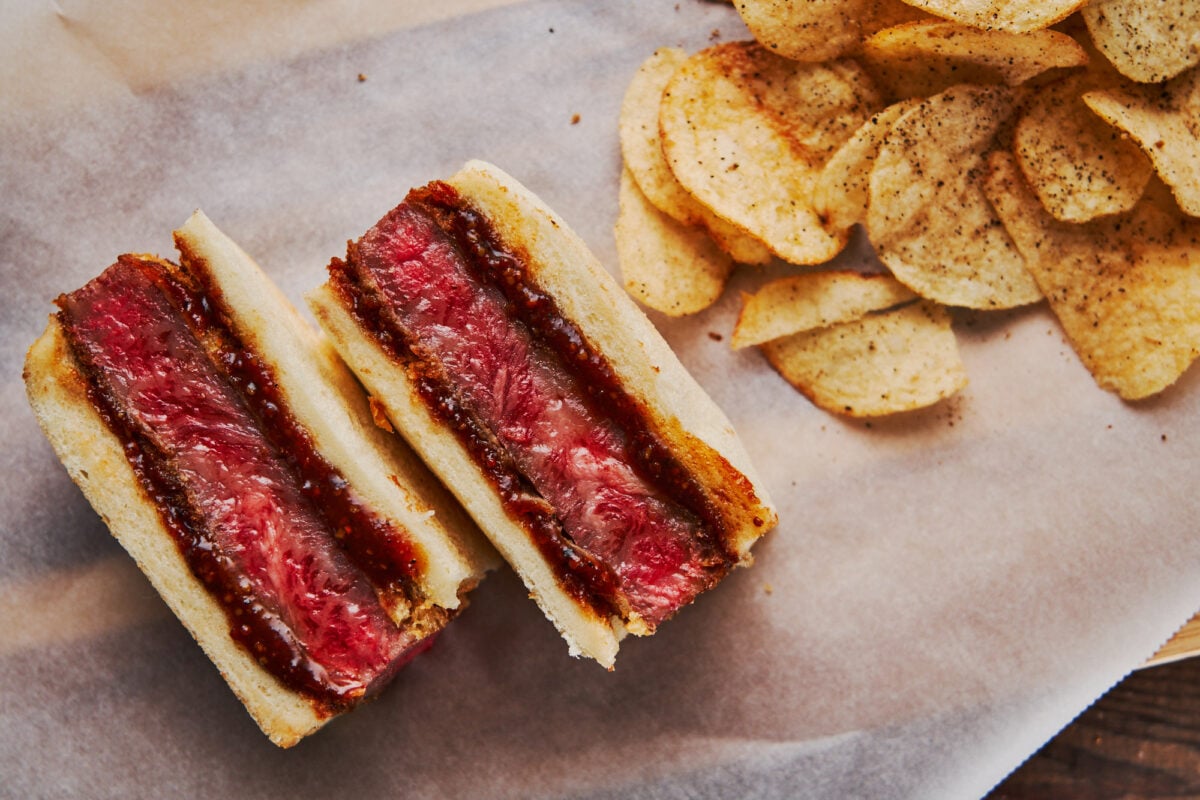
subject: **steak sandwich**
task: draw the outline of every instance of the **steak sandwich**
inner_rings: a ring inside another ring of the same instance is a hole
[[[286,747],[377,691],[463,607],[465,592],[478,582],[495,555],[454,501],[414,455],[375,425],[366,395],[338,358],[247,255],[198,212],[175,234],[180,263],[127,254],[81,289],[57,298],[58,311],[28,353],[24,375],[31,404],[45,433],[76,483],[219,669],[265,734]]]
[[[587,655],[610,668],[625,632],[645,635],[720,580],[733,566],[749,562],[751,544],[775,523],[776,515],[726,417],[685,370],[658,333],[566,224],[529,191],[492,165],[472,161],[453,177],[415,190],[329,266],[330,280],[308,297],[319,322],[393,424],[438,474],[525,582],[531,594],[566,639],[573,655]]]

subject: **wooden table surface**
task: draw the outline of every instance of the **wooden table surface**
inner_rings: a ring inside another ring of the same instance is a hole
[[[1196,617],[1144,668],[1136,671],[1112,689],[1015,772],[989,795],[987,800],[1101,800],[1112,798],[1147,800],[1200,798],[1200,657],[1190,657],[1200,652],[1200,615]]]

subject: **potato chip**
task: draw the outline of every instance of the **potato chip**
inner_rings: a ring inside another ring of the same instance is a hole
[[[845,231],[826,231],[810,202],[813,179],[834,151],[881,105],[872,83],[860,66],[850,60],[821,64],[803,64],[776,56],[754,43],[736,42],[713,46],[692,56],[673,76],[663,97],[660,121],[664,152],[677,179],[692,195],[718,215],[763,241],[776,255],[797,264],[824,263],[843,249],[847,238]]]
[[[1059,222],[1049,215],[1023,181],[1013,155],[999,151],[990,156],[986,190],[1039,284],[1077,354],[1100,386],[1130,400],[1154,395],[1173,383],[1200,354],[1200,221],[1187,219],[1155,202],[1149,194],[1132,211],[1082,224]]]
[[[700,224],[701,218],[699,205],[676,180],[663,154],[658,119],[662,94],[670,78],[688,56],[682,49],[665,47],[659,49],[641,64],[627,88],[622,103],[619,120],[619,135],[623,159],[642,192],[653,205],[679,222],[688,225]]]
[[[865,38],[878,30],[921,18],[923,14],[901,0],[738,0],[735,6],[755,39],[778,55],[803,62],[818,62],[833,59],[857,50]]]
[[[868,180],[871,167],[886,134],[894,122],[905,112],[916,105],[918,100],[914,98],[891,105],[870,118],[828,161],[816,179],[813,191],[813,206],[829,228],[835,230],[848,228],[857,223],[865,223],[868,200]]]
[[[801,332],[861,318],[871,312],[886,309],[914,299],[916,295],[890,276],[879,274],[867,275],[851,271],[828,271],[789,276],[768,282],[752,295],[743,295],[743,305],[733,332],[731,346],[737,349]]]
[[[1064,221],[1083,222],[1100,216],[1128,211],[1137,203],[1153,173],[1150,161],[1118,130],[1097,117],[1084,103],[1081,95],[1091,82],[1089,75],[1077,75],[1041,88],[1025,107],[1015,130],[1013,148],[1024,176],[1046,209],[1056,218]]]
[[[648,201],[636,184],[629,170],[624,169],[621,176],[618,217],[615,228],[618,258],[625,289],[636,299],[645,305],[670,316],[679,316],[695,313],[711,305],[721,295],[732,268],[730,258],[718,249],[701,228],[683,225],[661,212]]]
[[[963,86],[952,88],[922,102],[899,118],[887,134],[870,174],[867,231],[881,259],[898,279],[922,296],[949,305],[983,309],[1009,308],[1037,301],[1041,296],[1021,257],[982,191],[986,153],[994,147],[994,139],[1016,107],[1015,90],[1003,87]]]
[[[1024,34],[993,30],[982,30],[953,22],[930,21],[907,24],[879,31],[865,42],[862,57],[878,81],[896,97],[927,97],[960,83],[1018,85],[1050,69],[1079,66],[1088,63],[1086,51],[1070,35],[1052,30],[1040,30]]]
[[[887,312],[770,341],[760,346],[770,363],[782,376],[818,406],[832,412],[854,417],[882,416],[929,406],[957,392],[968,382],[947,311],[935,304],[922,300]]]
[[[1024,33],[1046,28],[1063,19],[1085,4],[1088,0],[972,0],[968,3],[961,0],[904,0],[910,4],[937,16],[980,29]]]
[[[1143,83],[1157,83],[1173,77],[1200,62],[1200,0],[1095,0],[1081,12],[1094,44],[1125,77]]]
[[[686,52],[677,48],[660,48],[641,65],[627,88],[620,112],[619,131],[622,153],[625,163],[645,197],[659,210],[684,225],[703,225],[721,248],[740,263],[766,264],[772,256],[766,246],[715,215],[691,196],[677,181],[666,160],[659,131],[659,109],[664,89],[672,75],[687,58]]]
[[[1193,69],[1162,85],[1127,91],[1109,90],[1090,92],[1084,95],[1084,102],[1103,119],[1125,131],[1137,142],[1153,164],[1156,172],[1171,188],[1180,207],[1191,216],[1200,216],[1200,69]]]

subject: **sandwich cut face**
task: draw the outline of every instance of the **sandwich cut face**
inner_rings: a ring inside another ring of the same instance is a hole
[[[608,359],[533,277],[530,253],[500,234],[487,215],[450,183],[436,182],[413,192],[330,266],[332,295],[404,375],[426,410],[453,434],[499,500],[507,517],[549,566],[558,588],[602,624],[645,635],[720,580],[744,556],[736,532],[708,490],[655,427],[645,402],[627,391]],[[514,547],[483,520],[480,524],[512,562]],[[774,517],[764,509],[758,521],[763,531]],[[546,587],[530,586],[534,597],[546,601]],[[319,319],[330,316],[318,298],[314,303]],[[570,641],[569,623],[554,619]],[[424,453],[436,471],[436,453]],[[587,653],[611,665],[611,656]],[[472,499],[459,494],[469,509]]]

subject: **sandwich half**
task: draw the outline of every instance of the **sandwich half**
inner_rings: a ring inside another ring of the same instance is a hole
[[[680,363],[660,335],[563,220],[518,182],[492,165],[473,160],[454,176],[415,190],[329,266],[330,280],[307,297],[318,321],[391,421],[451,490],[525,582],[532,596],[567,640],[571,652],[611,667],[625,632],[644,636],[750,558],[751,544],[776,523],[776,513],[729,421]]]
[[[438,481],[407,448],[376,426],[368,398],[323,338],[307,324],[250,257],[198,211],[175,235],[179,264],[145,255],[126,255],[81,289],[61,296],[45,331],[28,352],[23,376],[37,420],[73,479],[214,663],[263,731],[280,746],[289,746],[377,691],[461,610],[467,593],[493,564],[494,552]]]

